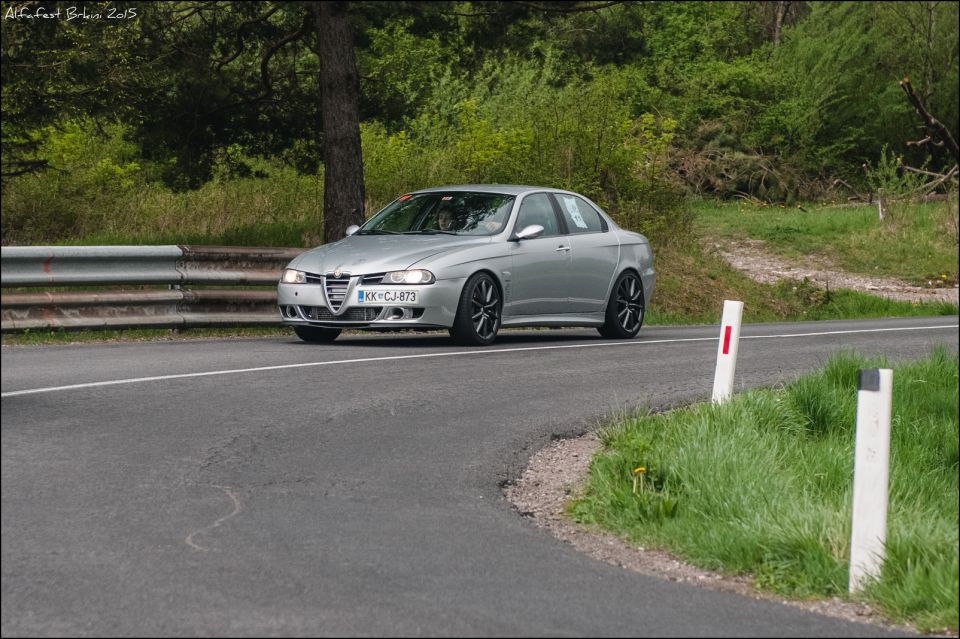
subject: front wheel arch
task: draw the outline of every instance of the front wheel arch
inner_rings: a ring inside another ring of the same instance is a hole
[[[449,329],[450,334],[456,343],[465,345],[484,346],[493,343],[501,325],[504,303],[502,286],[497,277],[487,269],[481,269],[470,275],[466,280],[460,293],[453,325]],[[491,286],[485,290],[489,293],[492,287],[491,304],[484,304],[475,295],[485,283]],[[475,322],[476,316],[483,316],[479,323]]]
[[[497,291],[500,296],[501,302],[501,316],[506,305],[505,290],[505,285],[497,274],[489,268],[481,268],[472,272],[463,279],[463,285],[460,290],[462,295],[463,288],[472,278],[480,274],[485,274],[491,277],[497,288]],[[448,327],[452,330],[452,326]]]

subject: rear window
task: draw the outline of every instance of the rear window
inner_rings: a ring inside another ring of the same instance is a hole
[[[600,215],[591,205],[581,198],[566,194],[556,193],[555,196],[560,204],[560,208],[570,234],[600,232],[606,230]]]

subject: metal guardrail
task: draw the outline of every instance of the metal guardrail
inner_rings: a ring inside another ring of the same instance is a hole
[[[181,328],[223,326],[268,326],[280,324],[275,287],[283,267],[305,249],[167,245],[163,246],[55,246],[0,247],[0,285],[4,289],[0,301],[0,332],[45,329]],[[78,287],[91,288],[112,286],[121,289],[70,291],[44,291],[36,289]],[[192,285],[207,287],[228,286],[265,288],[188,288]]]

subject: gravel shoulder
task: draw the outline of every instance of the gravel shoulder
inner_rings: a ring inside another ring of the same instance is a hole
[[[520,514],[576,549],[598,560],[632,571],[668,580],[760,599],[776,601],[820,614],[854,622],[874,625],[901,632],[919,632],[913,627],[890,623],[868,605],[834,598],[818,600],[792,600],[756,590],[752,577],[725,575],[696,567],[680,560],[664,550],[640,547],[619,536],[592,526],[580,525],[565,514],[566,504],[577,496],[586,479],[591,458],[602,447],[599,438],[591,431],[581,437],[557,440],[533,455],[519,478],[504,487],[504,495]],[[927,635],[951,637],[958,634],[945,631]]]
[[[897,279],[867,276],[842,271],[822,259],[809,259],[801,264],[770,254],[761,240],[729,240],[707,239],[706,244],[707,248],[714,251],[735,268],[754,280],[762,283],[775,284],[781,280],[802,280],[806,278],[820,288],[848,289],[901,301],[920,302],[946,302],[957,304],[960,294],[956,285],[949,287],[919,287]]]

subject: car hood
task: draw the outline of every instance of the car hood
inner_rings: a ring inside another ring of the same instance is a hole
[[[334,243],[321,246],[303,253],[290,263],[290,267],[317,274],[332,272],[339,266],[343,272],[355,275],[406,269],[421,261],[437,254],[490,242],[492,238],[487,236],[471,237],[444,235],[427,235],[423,236],[409,235],[354,235]]]

